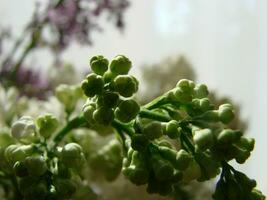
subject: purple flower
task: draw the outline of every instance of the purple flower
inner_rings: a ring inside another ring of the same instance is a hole
[[[107,11],[112,19],[115,19],[115,23],[117,27],[122,29],[124,26],[122,15],[123,11],[128,7],[128,1],[124,0],[66,0],[56,7],[51,3],[48,8],[47,15],[48,25],[57,33],[53,35],[56,36],[56,44],[51,46],[56,47],[57,50],[61,50],[69,45],[72,40],[76,40],[81,44],[91,44],[90,35],[91,31],[96,30],[101,30],[99,25],[97,23],[97,18],[105,11]]]

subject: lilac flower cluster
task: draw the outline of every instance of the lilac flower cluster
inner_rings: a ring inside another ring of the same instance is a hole
[[[92,44],[91,33],[93,31],[98,31],[102,30],[98,19],[104,15],[104,13],[108,15],[108,19],[112,21],[118,29],[124,29],[123,14],[129,5],[128,0],[59,0],[57,1],[51,1],[39,2],[30,21],[26,26],[22,35],[18,38],[13,38],[9,42],[13,42],[13,48],[8,54],[5,49],[1,49],[5,34],[0,31],[0,82],[7,87],[14,85],[18,87],[23,94],[32,96],[36,92],[38,98],[44,89],[52,88],[47,84],[49,80],[44,81],[40,79],[41,75],[29,68],[25,68],[24,60],[32,52],[40,48],[44,48],[45,47],[53,51],[55,61],[58,61],[59,57],[58,55],[70,45],[74,41],[82,45],[88,45]],[[28,92],[31,84],[37,89],[30,89],[30,93]],[[14,56],[18,52],[23,52],[18,56]],[[48,29],[49,37],[47,37],[46,32]],[[61,59],[60,62],[65,63]]]
[[[91,31],[96,30],[101,30],[101,27],[97,23],[97,19],[102,13],[107,12],[112,20],[114,20],[115,25],[120,29],[124,28],[123,16],[123,12],[129,5],[128,1],[124,0],[66,0],[57,6],[54,6],[51,2],[48,7],[47,14],[47,23],[50,28],[55,32],[54,36],[56,36],[56,43],[55,47],[62,49],[68,46],[68,45],[73,39],[77,41],[81,44],[91,44],[92,42],[90,36]]]

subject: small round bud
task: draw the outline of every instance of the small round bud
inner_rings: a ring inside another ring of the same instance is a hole
[[[193,90],[195,86],[195,83],[193,81],[185,79],[181,79],[177,84],[176,86],[180,88],[184,91],[188,91],[189,92]]]
[[[112,109],[108,108],[107,108],[103,106],[103,107],[98,108],[94,111],[93,115],[93,119],[98,123],[105,126],[109,125],[113,120],[114,118],[114,113]]]
[[[130,97],[135,93],[136,93],[138,89],[138,85],[136,83],[136,79],[133,79],[132,76],[128,75],[118,75],[114,80],[114,90],[118,92],[118,93],[124,97]]]
[[[98,56],[93,56],[90,61],[90,65],[93,72],[99,75],[103,75],[108,69],[109,62],[108,61],[104,56],[100,55],[96,55]]]
[[[184,91],[180,88],[176,88],[174,91],[174,93],[176,100],[182,103],[187,103],[192,101],[192,97],[190,93],[186,91]]]
[[[203,151],[204,151],[209,148],[213,145],[214,141],[213,135],[211,130],[206,128],[207,129],[198,130],[194,132],[194,136],[193,139],[195,143],[198,150]]]
[[[243,134],[239,131],[235,131],[230,129],[225,129],[223,130],[218,134],[217,139],[218,143],[222,145],[228,145],[238,140],[242,135]]]
[[[171,178],[174,172],[174,169],[168,160],[163,159],[160,155],[154,154],[153,153],[151,161],[153,170],[155,174],[156,179],[160,181],[162,181],[167,180]]]
[[[132,155],[131,163],[129,167],[123,168],[122,172],[131,182],[137,185],[142,185],[147,183],[149,175],[146,164],[146,160],[145,156],[137,151],[134,151]]]
[[[175,168],[179,170],[183,171],[188,168],[188,167],[192,160],[192,156],[187,152],[185,150],[181,149],[182,150],[179,150],[176,156],[176,161]]]
[[[115,57],[112,61],[110,65],[110,70],[115,74],[127,74],[131,68],[132,64],[130,60],[126,57],[122,55],[119,55]]]
[[[96,109],[96,105],[93,103],[87,102],[83,107],[83,114],[85,118],[90,124],[94,124],[95,122],[94,117],[93,119],[93,114]]]
[[[56,130],[58,126],[59,123],[56,117],[50,114],[46,114],[38,117],[36,123],[39,130],[40,135],[41,135],[45,138],[49,138]]]
[[[47,170],[47,167],[46,162],[43,156],[35,156],[33,157],[27,157],[25,160],[25,165],[27,169],[29,174],[32,176],[40,176],[44,174]]]
[[[153,140],[161,137],[163,134],[162,126],[160,122],[154,121],[150,123],[145,126],[143,130],[143,134],[150,140]]]
[[[183,173],[183,181],[188,183],[189,182],[193,180],[195,180],[199,178],[200,178],[201,174],[201,169],[198,163],[193,159],[192,159],[190,163],[189,164],[189,165]]]
[[[117,106],[119,102],[119,95],[117,93],[113,92],[105,92],[103,95],[102,99],[103,103],[104,106],[109,108],[113,108]]]
[[[166,127],[165,131],[166,135],[168,135],[171,139],[175,139],[179,137],[180,136],[180,132],[178,130],[179,124],[176,120],[172,120],[166,124]]]
[[[135,150],[140,151],[144,151],[149,143],[148,139],[142,134],[135,134],[132,138],[131,147]]]
[[[194,89],[194,98],[199,98],[199,99],[207,97],[209,93],[207,86],[204,84],[198,84],[200,85],[196,85],[196,87]]]
[[[114,80],[117,75],[118,74],[115,74],[110,71],[106,71],[103,76],[103,78],[105,83],[109,83],[113,80]]]
[[[136,117],[140,110],[140,107],[136,101],[132,99],[122,101],[119,105],[120,106],[116,108],[115,113],[116,118],[122,122],[126,123],[131,121],[132,120]]]
[[[226,124],[232,121],[235,115],[233,111],[232,106],[229,104],[224,104],[220,106],[219,109],[219,115],[220,121],[221,121],[225,124]]]
[[[96,95],[102,94],[104,86],[104,81],[102,77],[93,73],[92,73],[87,76],[87,79],[82,81],[81,88],[82,88],[85,95],[89,97],[92,97]]]
[[[176,161],[177,153],[175,150],[168,147],[163,146],[159,146],[159,148],[158,148],[160,153],[163,158],[169,161],[175,166]]]
[[[252,151],[254,148],[255,143],[255,139],[251,138],[241,137],[236,143],[236,145],[241,147],[242,148],[246,149],[248,151]]]
[[[24,116],[19,119],[19,120],[12,124],[11,132],[12,136],[20,141],[25,143],[29,143],[33,141],[35,138],[36,127],[32,117],[28,116]]]
[[[5,157],[8,162],[13,166],[16,161],[23,161],[26,157],[31,155],[33,152],[33,147],[30,145],[9,145],[5,150]]]
[[[84,155],[83,155],[81,146],[76,143],[69,143],[64,146],[61,152],[61,156],[62,162],[66,164],[68,166],[72,168],[74,168],[78,169],[83,165],[84,159]]]

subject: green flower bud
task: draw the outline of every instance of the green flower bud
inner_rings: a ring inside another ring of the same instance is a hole
[[[103,75],[108,69],[109,62],[108,61],[104,56],[100,55],[96,55],[98,56],[93,56],[90,61],[90,65],[93,72],[99,75]]]
[[[221,166],[219,162],[217,161],[210,155],[206,153],[196,153],[195,156],[195,158],[197,162],[201,167],[201,175],[198,179],[198,181],[203,181],[208,180],[217,176],[220,172],[220,168]]]
[[[146,149],[148,144],[149,144],[149,140],[142,134],[135,134],[132,138],[131,147],[135,150],[140,151],[144,151]]]
[[[57,194],[60,196],[60,199],[67,199],[71,198],[74,193],[76,192],[77,188],[77,184],[73,181],[69,179],[56,179],[55,183],[54,184]]]
[[[239,164],[243,164],[249,157],[250,155],[250,151],[248,151],[245,149],[239,148],[238,146],[234,145],[231,148],[232,152],[234,152],[235,156],[234,154],[235,159]]]
[[[175,150],[168,147],[163,146],[159,146],[158,149],[159,151],[161,156],[165,159],[171,162],[174,166],[176,165],[176,161],[177,153]]]
[[[258,190],[257,189],[253,189],[250,194],[249,197],[251,200],[265,200],[266,197]]]
[[[243,134],[239,131],[235,131],[230,129],[225,129],[223,130],[218,134],[217,139],[218,143],[222,145],[228,145],[238,140],[242,135]]]
[[[104,86],[104,81],[102,77],[93,73],[91,73],[86,77],[87,79],[82,81],[81,87],[85,95],[89,97],[92,97],[96,95],[102,94]]]
[[[98,97],[98,100],[97,104],[101,106],[104,106],[108,108],[113,108],[117,106],[119,102],[119,95],[117,93],[113,92],[105,92],[102,97]]]
[[[28,116],[24,116],[19,119],[19,120],[12,124],[11,131],[12,136],[20,141],[24,143],[29,143],[33,141],[35,139],[36,127],[32,117]]]
[[[45,138],[49,138],[56,130],[58,127],[59,123],[56,117],[50,114],[46,114],[38,117],[36,122],[39,130],[40,135],[41,135]]]
[[[83,106],[83,115],[85,118],[89,123],[90,124],[94,124],[96,123],[93,117],[93,114],[96,109],[96,105],[94,103],[88,102]]]
[[[119,55],[115,57],[112,61],[110,65],[110,69],[112,73],[117,74],[127,74],[129,71],[132,65],[131,61],[126,57],[122,55]]]
[[[160,181],[162,181],[171,179],[174,173],[174,169],[168,160],[163,159],[160,155],[154,154],[153,153],[151,160],[152,167],[155,174],[156,179]]]
[[[186,91],[184,91],[180,88],[175,88],[174,93],[176,100],[182,103],[187,103],[192,101],[192,97],[191,93],[190,93]]]
[[[27,157],[25,160],[25,165],[28,171],[29,175],[34,176],[40,176],[44,174],[47,170],[47,167],[46,162],[43,156],[35,156],[33,157]]]
[[[153,140],[161,137],[163,134],[162,126],[160,122],[154,121],[150,123],[145,126],[143,130],[143,134],[150,140]]]
[[[255,180],[253,179],[248,178],[244,173],[237,171],[235,173],[235,178],[238,182],[241,186],[242,184],[243,190],[250,192],[253,188],[255,188],[257,184]]]
[[[207,86],[204,84],[198,84],[200,85],[196,85],[196,87],[194,89],[194,98],[198,98],[201,99],[207,97],[209,93]]]
[[[219,109],[219,115],[220,121],[221,121],[225,124],[226,124],[232,121],[235,116],[234,112],[233,111],[232,106],[229,104],[224,104],[220,106]]]
[[[236,145],[241,147],[242,148],[246,149],[248,151],[252,151],[254,148],[255,143],[255,139],[251,138],[241,137],[236,143]]]
[[[178,131],[179,125],[179,124],[176,120],[172,120],[170,121],[166,124],[166,128],[165,129],[164,134],[168,135],[171,139],[175,139],[179,137],[180,137],[180,132]]]
[[[98,123],[105,126],[109,125],[113,120],[114,118],[114,113],[112,109],[104,107],[99,107],[101,108],[97,108],[93,113],[93,119]]]
[[[118,93],[124,97],[130,97],[135,93],[136,93],[138,89],[138,85],[136,83],[136,79],[133,79],[132,76],[128,75],[118,75],[114,80],[114,85],[113,83],[114,90],[118,92]]]
[[[195,180],[199,178],[200,178],[201,174],[201,169],[198,163],[193,159],[191,159],[191,163],[190,161],[189,165],[183,173],[183,181],[187,183],[193,180]]]
[[[179,170],[183,171],[187,169],[192,160],[192,156],[187,152],[185,150],[181,149],[182,150],[179,150],[176,156],[176,161],[175,168]]]
[[[9,145],[5,150],[5,157],[8,162],[13,166],[16,161],[23,161],[26,157],[31,155],[33,152],[33,147],[30,145]]]
[[[195,108],[199,109],[200,111],[205,112],[211,109],[212,109],[213,105],[212,107],[211,104],[208,98],[203,98],[201,99],[194,99],[192,102]]]
[[[106,71],[103,76],[103,78],[105,83],[109,83],[113,80],[114,80],[117,75],[118,74],[115,74],[110,71]]]
[[[198,150],[203,151],[204,151],[209,148],[214,144],[214,138],[213,134],[211,130],[206,128],[207,129],[198,130],[194,132],[194,136],[193,139],[195,143]]]
[[[131,163],[129,167],[123,168],[122,172],[131,182],[137,185],[142,185],[147,183],[149,175],[146,164],[146,160],[145,156],[137,151],[134,151],[132,155],[132,158]]]
[[[182,89],[184,91],[191,92],[194,88],[195,87],[195,83],[193,81],[185,79],[181,79],[177,84],[176,87],[178,87]]]
[[[28,174],[28,170],[24,162],[17,161],[14,165],[13,167],[14,173],[15,171],[16,176],[21,177],[23,177],[28,176],[29,172]]]
[[[140,107],[136,101],[132,99],[128,99],[130,100],[125,100],[120,103],[118,108],[116,108],[115,113],[116,118],[122,122],[125,123],[127,123],[134,119],[136,117],[140,110]]]
[[[81,146],[76,143],[69,143],[64,146],[61,152],[61,158],[63,163],[72,168],[78,169],[83,166],[84,161],[84,157]]]

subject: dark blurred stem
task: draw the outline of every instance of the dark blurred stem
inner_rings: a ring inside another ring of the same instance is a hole
[[[32,39],[32,40],[24,50],[21,56],[18,61],[14,66],[12,70],[10,75],[12,79],[15,79],[16,75],[19,70],[19,69],[21,66],[26,57],[30,52],[36,45],[36,43],[34,39]]]
[[[15,192],[14,193],[14,200],[19,200],[23,199],[23,198],[19,190],[19,189],[16,177],[13,175],[9,178],[11,178],[11,181],[14,187]]]
[[[12,61],[12,58],[15,54],[26,37],[27,31],[25,30],[23,34],[22,34],[20,38],[17,39],[9,53],[8,53],[6,57],[2,63],[1,65],[2,69],[11,59]]]

